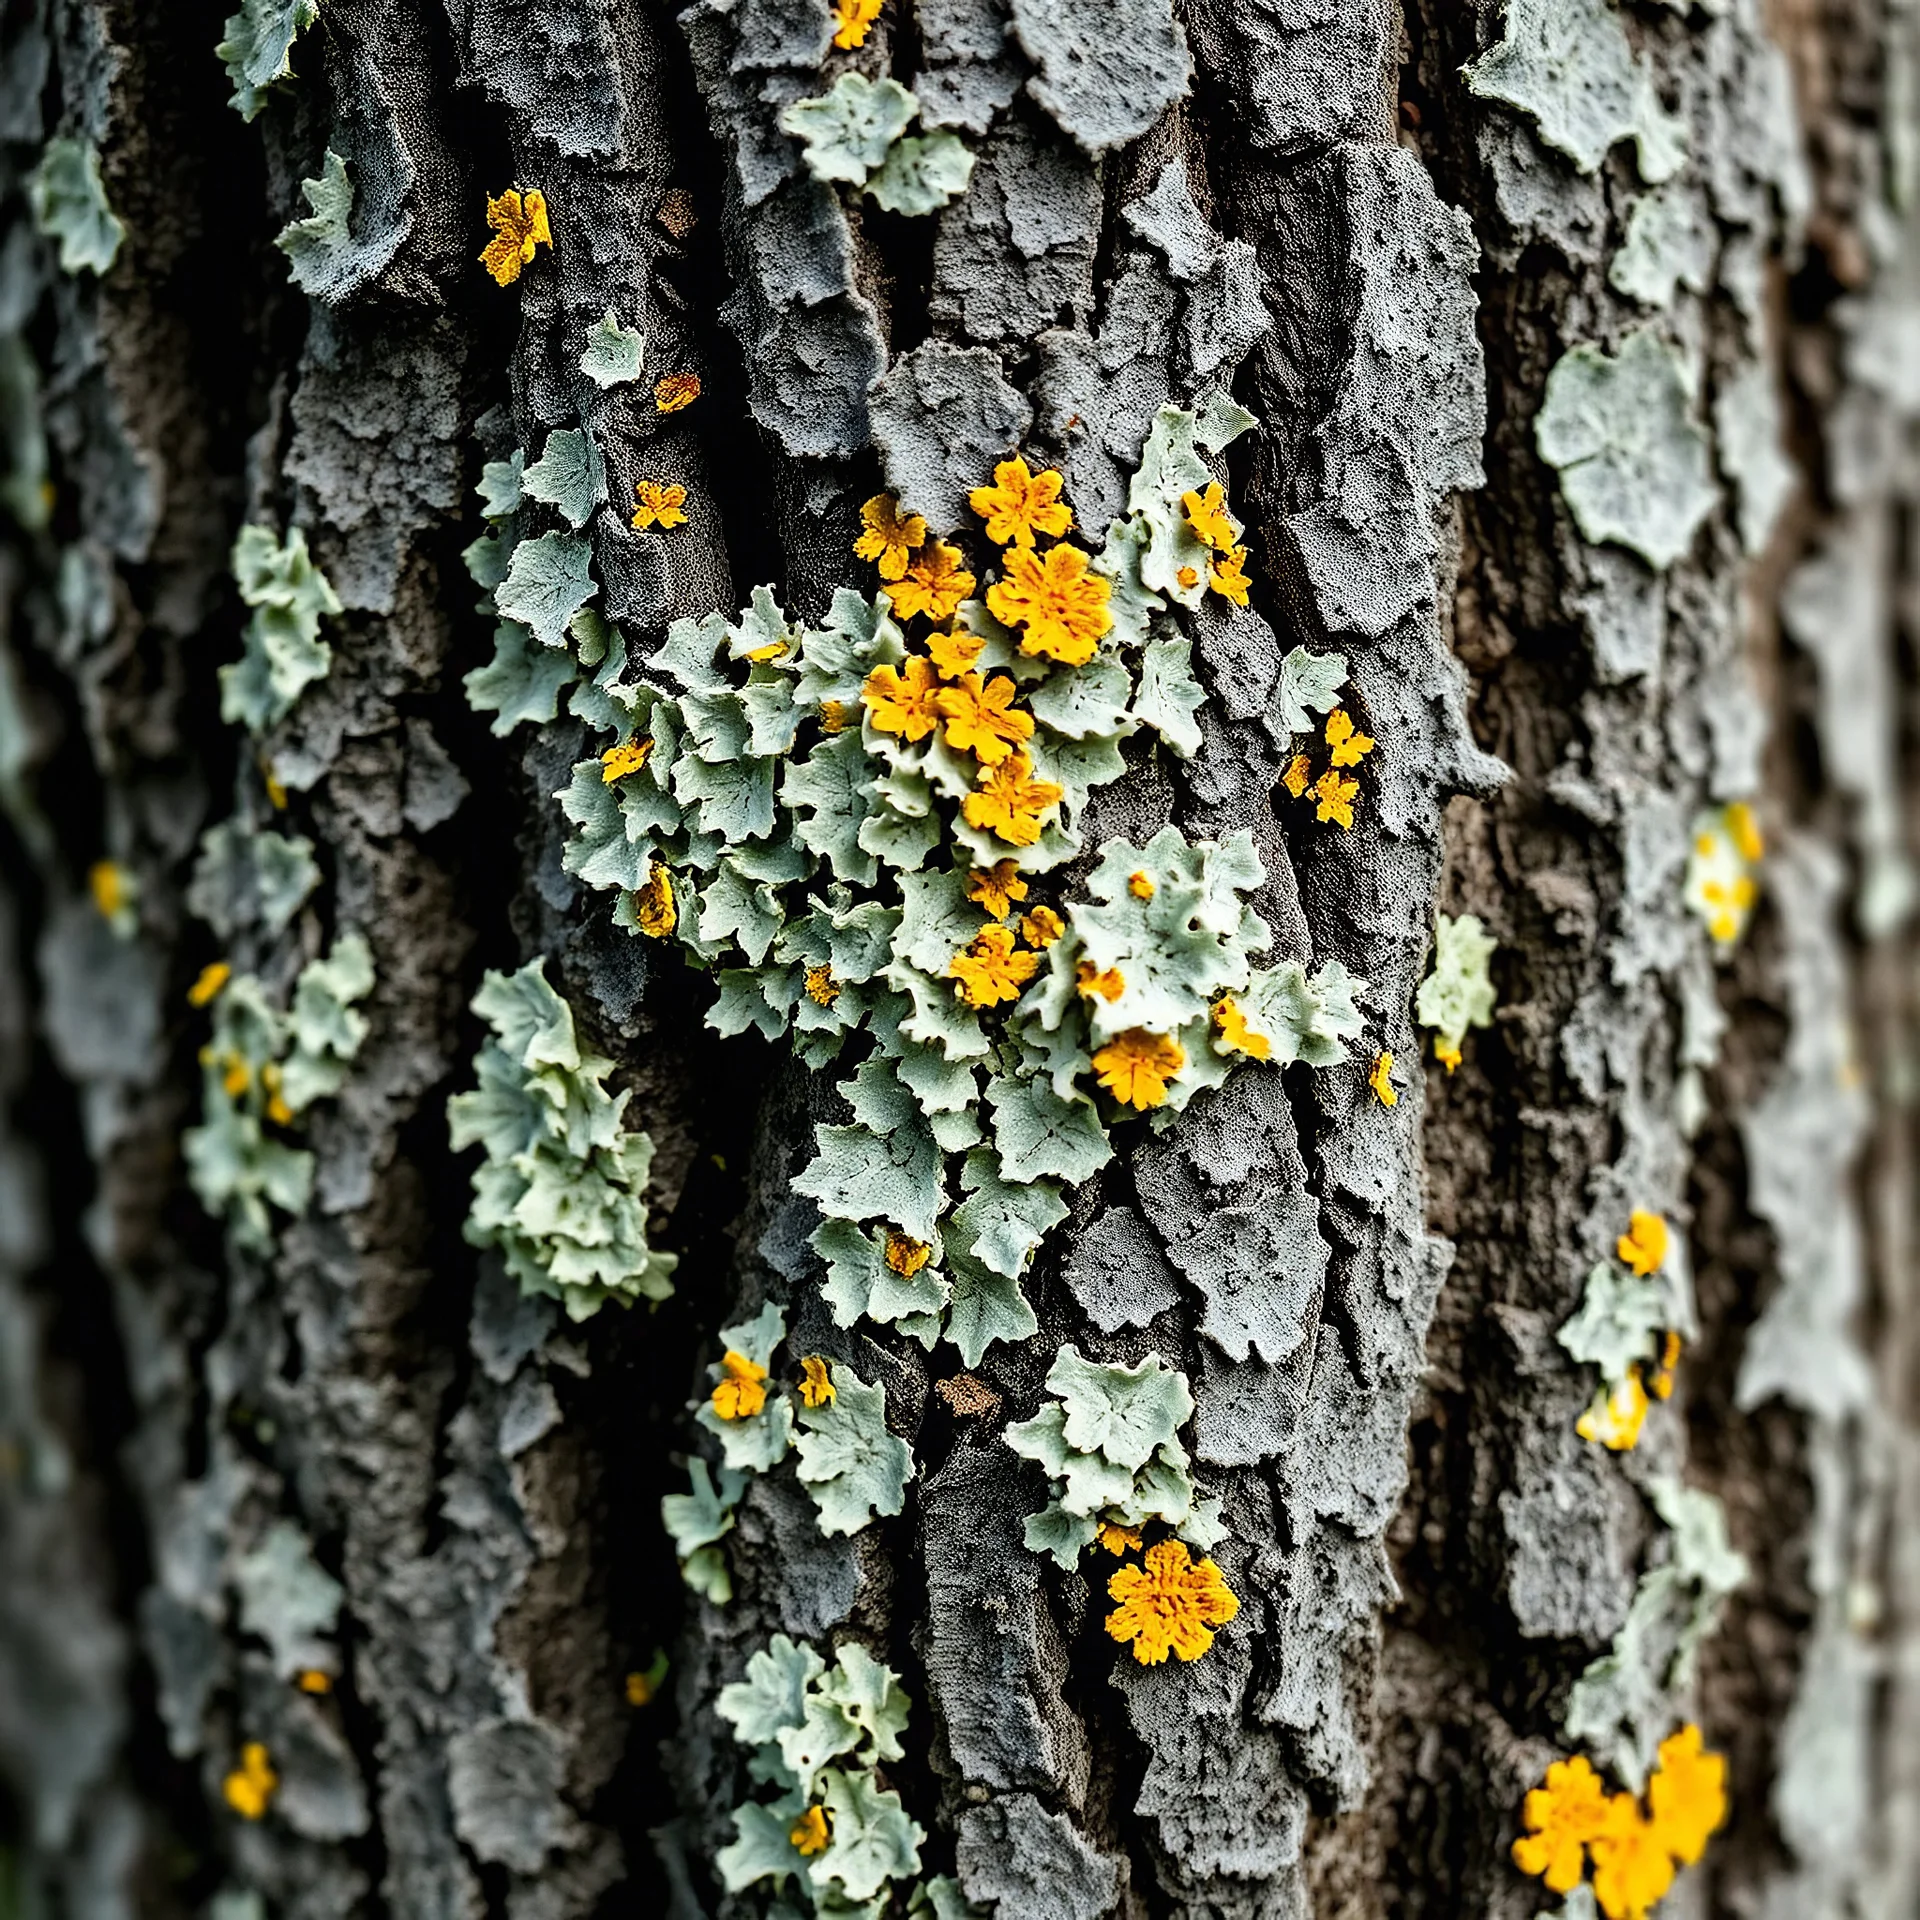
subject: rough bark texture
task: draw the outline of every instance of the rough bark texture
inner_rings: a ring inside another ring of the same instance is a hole
[[[1914,557],[1920,21],[1893,0],[1581,0],[1573,57],[1496,69],[1538,7],[1369,0],[891,0],[858,52],[833,49],[826,0],[327,1],[251,121],[227,109],[219,6],[20,0],[0,49],[0,1589],[0,1915],[246,1919],[790,1912],[715,1875],[749,1777],[716,1695],[775,1634],[878,1654],[912,1696],[903,1756],[881,1770],[974,1911],[1007,1919],[1532,1916],[1552,1900],[1508,1862],[1524,1793],[1565,1753],[1568,1694],[1670,1549],[1648,1493],[1665,1476],[1717,1494],[1750,1575],[1663,1710],[1730,1756],[1731,1821],[1662,1910],[1774,1920],[1911,1911],[1920,1894],[1913,1166]],[[566,869],[558,789],[601,741],[567,715],[494,732],[461,691],[491,646],[465,567],[481,465],[583,426],[606,477],[587,527],[602,610],[636,653],[770,581],[795,619],[822,620],[882,485],[944,529],[1007,450],[1058,466],[1089,534],[1119,514],[1153,414],[1220,386],[1259,421],[1216,465],[1255,536],[1251,608],[1210,596],[1194,618],[1202,750],[1140,750],[1085,815],[1084,839],[1254,835],[1276,955],[1363,977],[1367,1034],[1339,1066],[1237,1075],[1082,1185],[1021,1283],[1040,1330],[980,1360],[829,1315],[795,1177],[845,1105],[831,1074],[700,1025],[712,988]],[[447,1096],[472,1084],[480,974],[540,956],[653,1138],[652,1243],[680,1256],[673,1300],[571,1323],[462,1240],[471,1169],[448,1145]],[[1100,1631],[1107,1561],[1067,1575],[1022,1544],[1041,1478],[1003,1443],[1066,1343],[1111,1363],[1157,1356],[1193,1383],[1192,1453],[1241,1614],[1200,1661],[1141,1668]],[[658,1510],[685,1483],[718,1332],[773,1300],[803,1352],[880,1381],[914,1464],[903,1513],[827,1538],[790,1465],[752,1480],[728,1538],[725,1607],[684,1588]],[[372,946],[371,1033],[304,1127],[312,1200],[251,1250],[201,1211],[182,1167],[207,1024],[187,990],[220,957],[279,991],[352,930]],[[1684,1228],[1699,1327],[1637,1450],[1611,1453],[1575,1434],[1595,1378],[1554,1340],[1635,1207]],[[974,156],[964,193],[913,219],[809,175],[780,112],[848,71],[897,75]],[[302,530],[339,599],[329,668],[258,741],[218,716],[246,619],[228,553],[249,523]],[[1655,440],[1623,489],[1636,534],[1606,536],[1541,416],[1571,349],[1625,363],[1644,334],[1673,376],[1598,423]],[[1291,646],[1344,653],[1349,707],[1378,742],[1351,832],[1289,801],[1276,682]],[[1498,1013],[1454,1073],[1425,1068],[1413,1010],[1439,911],[1477,914],[1497,938]],[[202,832],[226,820],[312,842],[316,885],[280,923],[242,894],[216,932],[186,902]],[[1750,801],[1770,842],[1753,925],[1720,954],[1685,895],[1701,815]],[[124,234],[109,268],[66,270],[28,183],[55,136],[90,147]],[[352,229],[301,290],[274,242],[333,152],[355,181]],[[554,244],[505,289],[477,267],[485,199],[512,181],[544,191]],[[645,336],[645,380],[602,388],[579,357],[604,313]],[[625,524],[637,480],[683,483],[689,520],[669,542]],[[222,1785],[257,1741],[280,1778],[263,1819],[244,1818]],[[698,372],[696,407],[658,412],[657,373]],[[666,1649],[670,1686],[634,1707],[622,1682]]]

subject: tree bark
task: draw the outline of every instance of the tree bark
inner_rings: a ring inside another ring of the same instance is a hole
[[[1717,1500],[1745,1573],[1637,1698],[1650,1739],[1691,1722],[1727,1761],[1728,1818],[1658,1911],[1780,1920],[1909,1911],[1920,1897],[1914,1314],[1914,647],[1916,18],[1892,3],[1292,0],[888,0],[863,36],[820,0],[482,0],[289,8],[19,0],[0,50],[0,1915],[564,1920],[611,1913],[1525,1919],[1561,1905],[1510,1853],[1549,1764],[1587,1752],[1621,1794],[1641,1786],[1579,1718],[1596,1660],[1637,1660],[1644,1610],[1687,1553],[1673,1488]],[[638,678],[675,628],[776,593],[784,647],[877,580],[852,549],[882,491],[997,566],[965,497],[1014,451],[1060,473],[1087,546],[1127,516],[1155,417],[1220,392],[1257,423],[1207,463],[1249,530],[1251,605],[1204,587],[1151,628],[1193,642],[1197,752],[1140,728],[1077,817],[1076,900],[1104,844],[1252,839],[1268,961],[1353,975],[1365,1024],[1331,1065],[1240,1066],[1164,1126],[1106,1108],[1115,1157],[1077,1185],[1016,1284],[1035,1331],[970,1353],[832,1305],[807,1167],[849,1106],[860,1048],[807,1065],[804,1006],[762,1036],[713,1032],[714,978],[582,864],[568,784],[627,732],[590,694],[609,643]],[[481,983],[537,961],[653,1151],[644,1205],[673,1293],[573,1318],[469,1225],[476,1157],[448,1132],[489,1034]],[[1047,1476],[1012,1447],[1064,1350],[1188,1382],[1182,1440],[1239,1613],[1200,1657],[1144,1666],[1103,1627],[1117,1558],[1090,1546],[1071,1571],[1026,1544]],[[737,1809],[769,1792],[720,1694],[779,1640],[883,1661],[910,1703],[871,1777],[921,1830],[913,1868],[837,1906],[805,1874],[728,1890]],[[701,1593],[661,1519],[727,1439],[708,1405],[724,1340],[771,1303],[783,1314],[777,1393],[816,1355],[842,1384],[877,1383],[912,1470],[895,1512],[831,1533],[792,1459],[747,1477]],[[294,1203],[210,1211],[193,1130],[212,1124],[237,982],[288,1024],[358,935],[372,966],[311,1097],[267,1132],[311,1170]],[[1668,1222],[1671,1350],[1636,1446],[1583,1438],[1598,1378],[1563,1339],[1639,1210]],[[972,170],[919,211],[820,165],[789,111],[851,73],[911,88],[930,165],[957,142]],[[1372,739],[1349,827],[1286,784],[1321,732],[1282,720],[1297,650],[1345,665],[1339,700]],[[594,618],[510,633],[521,711],[486,689],[509,558],[545,536],[590,558]],[[1437,930],[1471,913],[1493,937],[1497,1007],[1443,1068],[1422,1019]],[[476,259],[506,188],[540,192],[552,237],[499,285]],[[272,616],[328,650],[292,692],[225,676]],[[327,586],[286,614],[234,546],[259,527],[286,582],[297,530]],[[214,48],[277,16],[300,27],[251,82]],[[684,523],[629,526],[641,483],[683,487]],[[1759,897],[1715,907],[1703,833]]]

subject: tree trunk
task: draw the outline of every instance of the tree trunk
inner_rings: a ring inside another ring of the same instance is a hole
[[[0,1915],[101,1920],[607,1915],[1408,1916],[1908,1914],[1920,1898],[1913,1223],[1914,460],[1919,25],[1906,5],[1801,0],[1349,0],[881,0],[538,5],[18,0],[0,47]],[[1541,1882],[1549,1765],[1593,1764],[1614,1808]],[[965,663],[910,665],[975,635],[1014,707],[971,740]],[[1727,1762],[1725,1822],[1676,1816],[1690,1726]],[[971,503],[1018,451],[1073,510]],[[1184,1566],[1171,1658],[1126,1595]],[[1002,847],[1026,898],[961,898]],[[1051,566],[1057,631],[1015,591]]]

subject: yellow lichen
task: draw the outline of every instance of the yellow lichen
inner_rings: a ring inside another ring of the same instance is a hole
[[[1032,947],[1042,950],[1050,947],[1061,938],[1065,930],[1065,923],[1059,914],[1050,907],[1041,904],[1021,918],[1020,927],[1021,935]]]
[[[882,588],[896,616],[905,620],[921,614],[936,622],[949,621],[960,605],[975,590],[975,576],[963,568],[960,549],[937,541],[929,543],[907,568],[902,576]]]
[[[1248,555],[1247,547],[1238,546],[1209,568],[1208,585],[1223,597],[1238,606],[1245,607],[1249,604],[1250,581],[1245,571]]]
[[[1030,760],[1024,752],[1014,752],[997,765],[981,772],[978,790],[963,800],[963,815],[969,824],[1014,846],[1033,846],[1040,840],[1045,817],[1065,795],[1062,786],[1034,779]]]
[[[1208,483],[1203,491],[1187,491],[1182,494],[1181,502],[1189,527],[1204,544],[1221,553],[1230,553],[1238,539],[1238,531],[1226,507],[1223,489],[1218,481]]]
[[[1057,470],[1030,472],[1024,458],[1016,456],[995,466],[993,484],[972,489],[968,501],[974,512],[985,521],[987,537],[998,544],[1030,549],[1039,535],[1058,538],[1073,526],[1071,510],[1059,499],[1064,479]]]
[[[1076,964],[1076,989],[1083,995],[1100,997],[1111,1004],[1117,1001],[1125,991],[1124,976],[1117,967],[1099,971],[1089,962],[1081,961]]]
[[[1096,1536],[1099,1544],[1105,1551],[1117,1557],[1129,1551],[1138,1551],[1142,1545],[1142,1535],[1138,1528],[1110,1522],[1104,1522],[1099,1525]]]
[[[1349,832],[1353,825],[1353,802],[1359,791],[1358,781],[1344,778],[1332,768],[1321,775],[1312,790],[1317,802],[1316,818],[1323,823],[1331,821]]]
[[[720,1420],[732,1421],[751,1417],[760,1413],[766,1401],[767,1369],[739,1352],[729,1349],[724,1353],[721,1363],[721,1378],[714,1387],[709,1400]]]
[[[1222,1043],[1232,1050],[1261,1061],[1270,1059],[1272,1048],[1270,1038],[1249,1026],[1243,1010],[1231,995],[1223,995],[1211,1008],[1212,1023]]]
[[[296,1684],[302,1692],[315,1696],[329,1695],[334,1684],[332,1675],[323,1669],[308,1668],[300,1670],[296,1676]]]
[[[1576,1423],[1576,1431],[1581,1438],[1604,1445],[1609,1451],[1622,1452],[1631,1450],[1637,1445],[1649,1407],[1649,1400],[1640,1371],[1636,1366],[1611,1390],[1603,1388]]]
[[[92,864],[89,869],[88,878],[90,893],[97,911],[109,921],[116,919],[129,904],[133,890],[133,883],[126,870],[115,862],[103,860]]]
[[[1128,878],[1128,892],[1134,897],[1144,901],[1153,899],[1157,889],[1154,880],[1143,871],[1137,871]]]
[[[1108,1594],[1118,1605],[1104,1625],[1111,1639],[1130,1645],[1135,1658],[1143,1665],[1158,1665],[1171,1653],[1183,1662],[1199,1659],[1213,1644],[1214,1629],[1233,1620],[1240,1605],[1211,1558],[1194,1563],[1184,1542],[1170,1538],[1147,1550],[1142,1566],[1123,1566],[1109,1577]]]
[[[958,981],[960,997],[971,1007],[985,1009],[1017,998],[1040,964],[1036,954],[1015,947],[1013,931],[997,922],[987,926],[952,959],[947,972]]]
[[[1669,1233],[1663,1215],[1635,1208],[1631,1213],[1628,1230],[1616,1242],[1616,1254],[1637,1276],[1646,1277],[1658,1271],[1667,1257]]]
[[[1005,625],[1022,629],[1021,652],[1076,666],[1091,660],[1100,637],[1112,629],[1111,582],[1091,572],[1089,555],[1065,542],[1050,548],[1043,557],[1026,548],[1010,548],[1005,556],[1005,577],[987,589],[988,610]]]
[[[1585,1849],[1605,1829],[1608,1797],[1603,1783],[1586,1757],[1576,1756],[1549,1765],[1543,1786],[1528,1792],[1522,1815],[1528,1832],[1512,1844],[1512,1859],[1523,1872],[1542,1878],[1550,1891],[1564,1896],[1580,1883],[1585,1873]]]
[[[499,196],[489,198],[485,218],[495,234],[478,259],[501,287],[515,283],[524,267],[532,263],[538,246],[553,247],[545,197],[537,188],[523,192],[511,187]]]
[[[691,405],[702,393],[702,381],[697,373],[686,372],[666,375],[657,381],[654,388],[656,411],[665,414],[675,413]]]
[[[1450,1076],[1461,1062],[1463,1056],[1459,1045],[1449,1042],[1444,1036],[1436,1035],[1434,1046],[1436,1060],[1442,1065]]]
[[[904,1278],[911,1278],[926,1266],[933,1251],[929,1243],[921,1241],[896,1229],[890,1228],[887,1233],[884,1250],[885,1263],[891,1271]]]
[[[232,976],[233,968],[229,962],[222,960],[209,963],[201,971],[188,991],[188,1004],[195,1008],[203,1008],[215,999]]]
[[[1091,1056],[1098,1084],[1122,1103],[1142,1111],[1165,1103],[1168,1084],[1187,1064],[1184,1049],[1173,1039],[1142,1028],[1129,1028]]]
[[[833,1403],[837,1398],[837,1390],[832,1381],[828,1362],[822,1356],[810,1355],[802,1359],[802,1376],[798,1389],[803,1405],[812,1410]]]
[[[601,756],[603,784],[610,784],[643,768],[651,752],[654,743],[650,736],[626,741],[606,750]]]
[[[830,1007],[837,1001],[844,987],[835,977],[829,965],[819,964],[807,967],[805,975],[805,991],[809,999],[821,1007]]]
[[[862,686],[862,699],[877,730],[914,742],[924,738],[939,724],[940,714],[937,702],[941,684],[930,661],[914,655],[905,660],[898,669],[887,663],[872,669]]]
[[[823,732],[830,736],[839,734],[848,724],[850,716],[846,704],[836,699],[825,699],[820,704],[820,719]]]
[[[653,861],[647,885],[633,895],[635,920],[641,931],[651,937],[660,938],[672,933],[677,923],[678,913],[670,870],[658,861]]]
[[[266,1745],[259,1742],[247,1742],[242,1746],[239,1766],[226,1775],[222,1784],[223,1797],[230,1808],[244,1819],[254,1821],[263,1818],[279,1784],[279,1777],[271,1765]]]
[[[1693,1865],[1701,1858],[1709,1838],[1722,1824],[1727,1813],[1726,1762],[1722,1756],[1702,1750],[1702,1733],[1697,1724],[1689,1723],[1659,1744],[1657,1765],[1647,1785],[1652,1826],[1658,1842],[1681,1864]]]
[[[1331,762],[1334,767],[1351,767],[1357,765],[1377,744],[1372,737],[1357,730],[1353,721],[1343,708],[1337,708],[1326,718],[1325,739],[1331,750]]]
[[[1681,1334],[1669,1328],[1664,1335],[1662,1356],[1654,1373],[1647,1385],[1653,1397],[1663,1401],[1670,1398],[1674,1388],[1674,1373],[1683,1345]]]
[[[643,480],[636,483],[635,492],[638,505],[631,519],[631,525],[638,530],[647,530],[657,525],[664,530],[685,524],[687,517],[683,509],[687,494],[685,486],[677,483],[665,484],[651,480]]]
[[[1674,1861],[1653,1823],[1648,1820],[1632,1794],[1614,1795],[1608,1803],[1601,1832],[1589,1844],[1594,1867],[1593,1891],[1606,1920],[1646,1920],[1647,1913],[1668,1893],[1674,1878]]]
[[[968,672],[941,689],[936,696],[936,706],[943,719],[945,744],[957,752],[970,753],[985,767],[998,764],[1034,734],[1033,716],[1011,705],[1018,692],[1012,678],[999,674],[984,682],[977,673]]]
[[[967,884],[968,898],[996,920],[1004,920],[1010,912],[1013,904],[1026,898],[1029,890],[1012,859],[997,861],[991,868],[971,870]]]
[[[1391,1079],[1394,1057],[1390,1051],[1383,1051],[1378,1056],[1369,1077],[1368,1084],[1381,1105],[1391,1108],[1397,1104],[1399,1095]]]
[[[801,1856],[810,1857],[823,1852],[830,1843],[831,1835],[829,1815],[823,1806],[815,1805],[807,1808],[789,1831],[789,1842]]]
[[[1311,763],[1308,754],[1301,753],[1294,756],[1281,782],[1296,800],[1303,796],[1312,782]]]
[[[278,1063],[268,1062],[260,1069],[260,1078],[263,1091],[266,1095],[266,1118],[275,1125],[286,1126],[291,1124],[295,1116],[282,1091],[282,1071]]]
[[[881,9],[882,0],[835,0],[836,33],[832,44],[843,50],[856,50],[863,45]]]
[[[853,545],[857,557],[875,562],[882,581],[898,581],[907,572],[913,550],[922,546],[927,537],[927,524],[919,514],[901,514],[896,497],[883,492],[865,500],[860,511],[864,529]]]
[[[974,669],[986,643],[983,636],[963,631],[942,632],[937,631],[927,636],[928,653],[938,671],[948,679],[959,678]]]

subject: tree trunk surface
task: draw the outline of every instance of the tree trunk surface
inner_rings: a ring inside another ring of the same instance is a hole
[[[4,1920],[566,1920],[588,1915],[1419,1920],[1903,1917],[1920,1904],[1913,953],[1920,361],[1920,13],[1893,0],[894,0],[524,0],[14,2],[0,27],[0,1906]],[[1024,867],[1072,925],[1019,1004],[1054,995],[1056,1081],[928,961],[924,1028],[987,1030],[977,1068],[902,1030],[904,963],[935,894],[865,836],[929,834],[918,875],[971,868],[951,751],[892,738],[865,674],[933,631],[855,550],[884,493],[981,581],[1017,565],[968,501],[1014,453],[1055,472],[1119,617],[1103,645],[1138,712],[1053,725],[1100,671],[1006,654],[1055,764],[1091,769]],[[1169,988],[1196,1011],[1163,1112],[1096,1091],[1102,975],[1194,968],[1245,898],[1261,974]],[[1096,1543],[1056,1457],[1111,1467],[1155,1394],[1189,1505]],[[1637,1895],[1617,1840],[1575,1834],[1573,1877],[1521,1870],[1550,1766],[1581,1756],[1656,1843]],[[1166,1537],[1238,1599],[1210,1645],[1149,1664],[1114,1628]],[[1216,995],[1347,972],[1356,1016],[1318,1055],[1241,1058]],[[766,786],[810,852],[752,872],[754,779],[824,779],[856,766],[858,841]],[[587,1285],[540,1264],[571,1228],[487,1225],[487,1181],[566,1209],[618,1230]],[[1724,1820],[1688,1854],[1661,1809],[1690,1726],[1726,1763]],[[1087,904],[1150,841],[1252,876]],[[1492,939],[1493,1004],[1435,1021],[1432,994],[1467,915]],[[1187,482],[1223,481],[1251,592],[1153,461],[1184,432]],[[501,1138],[559,1105],[575,1131],[529,1176]],[[788,712],[851,623],[869,637],[834,701]],[[1373,744],[1331,769],[1333,707]],[[1091,927],[1159,926],[1116,963]],[[832,1199],[820,1167],[879,1140]],[[1071,1451],[1098,1401],[1108,1452]]]

